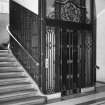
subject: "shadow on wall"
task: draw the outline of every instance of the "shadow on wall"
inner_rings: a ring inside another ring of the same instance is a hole
[[[97,17],[97,64],[100,68],[101,69],[97,70],[97,81],[105,82],[105,43],[104,38],[105,40],[105,0],[94,0],[96,1],[96,5]]]
[[[6,30],[7,23],[8,25],[9,23],[9,14],[5,13],[0,13],[0,49],[4,49],[8,47],[7,46],[9,41],[9,36]]]
[[[7,46],[9,41],[9,36],[6,30],[7,23],[8,25],[9,23],[9,0],[0,0],[0,49],[4,49],[8,47]]]
[[[104,11],[101,12],[99,16],[98,14],[97,21],[97,64],[100,68],[100,70],[97,70],[97,81],[100,81],[105,82],[105,8]]]
[[[95,0],[96,4],[96,9],[97,15],[102,11],[105,9],[105,0]]]

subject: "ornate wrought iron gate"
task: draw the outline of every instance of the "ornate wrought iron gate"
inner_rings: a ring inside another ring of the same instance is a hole
[[[92,52],[95,52],[95,37],[92,20],[94,16],[91,14],[94,12],[93,3],[94,0],[44,0],[46,1],[40,0],[43,2],[41,2],[43,6],[42,10],[41,19],[42,36],[42,44],[44,44],[43,48],[44,58],[42,55],[42,61],[43,59],[42,65],[45,59],[45,68],[42,66],[44,74],[43,77],[46,76],[45,82],[42,82],[46,84],[45,85],[44,87],[45,93],[49,93],[48,94],[62,91],[62,95],[69,95],[75,93],[81,92],[81,88],[90,87],[94,85],[95,83],[95,57]],[[56,90],[56,86],[57,82],[59,85],[61,82],[60,89],[58,85],[58,90]],[[56,62],[60,62],[58,63],[56,65]],[[45,8],[43,7],[46,6]],[[58,32],[56,31],[59,30]]]
[[[61,38],[61,69],[62,73],[61,71],[62,81],[62,93],[63,95],[68,94],[68,95],[74,93],[80,92],[80,82],[81,66],[81,34],[79,34],[79,32],[74,30],[68,29],[62,29]]]
[[[55,87],[55,28],[53,27],[48,27],[47,25],[46,30],[46,65],[45,63],[46,69],[46,85],[47,93],[53,93],[55,90],[54,91]]]
[[[91,32],[85,31],[76,30],[68,29],[62,29],[61,32],[61,64],[61,68],[62,86],[61,84],[62,95],[67,95],[80,92],[81,88],[89,87],[93,85],[92,82],[93,70],[94,65],[92,65],[92,51],[93,47],[92,42],[92,37]]]

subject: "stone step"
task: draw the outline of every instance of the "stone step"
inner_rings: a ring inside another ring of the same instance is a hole
[[[19,76],[21,75],[17,76],[11,75],[13,76],[4,77],[0,77],[1,80],[7,79],[11,79],[22,78],[27,78],[27,76]]]
[[[6,57],[8,56],[4,57],[3,56],[1,57],[0,58],[0,62],[15,62],[17,60],[13,57]]]
[[[34,96],[34,97],[25,98],[23,101],[23,99],[19,100],[21,101],[15,100],[15,102],[13,101],[10,103],[9,101],[8,105],[46,105],[46,101],[47,102],[45,97],[38,96]]]
[[[14,56],[10,53],[6,52],[2,52],[2,54],[0,51],[0,57],[12,57]]]
[[[22,66],[18,63],[16,59],[12,54],[13,53],[9,53],[8,50],[4,51],[5,50],[0,50],[0,105],[42,105],[46,102],[46,98],[41,96],[38,96],[38,90],[33,87],[33,81],[29,78],[31,77],[28,77]]]
[[[3,105],[44,105],[46,101],[46,98],[44,97],[39,96],[35,96],[35,93],[31,92],[29,93],[27,95],[27,93],[23,95],[18,95],[14,97],[9,97],[0,99],[0,103]]]
[[[15,97],[19,95],[29,94],[33,92],[35,94],[36,94],[34,90],[24,90],[22,91],[12,92],[8,94],[0,94],[0,99],[8,97]]]
[[[10,79],[8,78],[6,79],[0,79],[0,86],[5,85],[9,85],[21,83],[21,84],[25,82],[29,82],[29,79],[27,78],[15,78],[17,79],[11,78]]]
[[[0,67],[0,72],[13,72],[11,71],[16,72],[23,72],[23,71],[22,67]]]
[[[0,73],[0,79],[15,78],[21,76],[25,76],[25,73],[23,72],[7,72],[9,73],[6,72],[4,73]]]
[[[21,66],[16,62],[0,62],[0,67],[16,67]]]
[[[23,83],[25,84],[22,84],[18,85],[20,84],[15,85],[1,86],[0,87],[0,94],[3,94],[15,92],[23,90],[32,88],[32,84],[28,83]]]
[[[0,50],[0,53],[8,53],[9,55],[9,51],[7,50]]]

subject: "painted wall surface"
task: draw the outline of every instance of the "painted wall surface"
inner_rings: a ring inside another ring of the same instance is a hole
[[[97,64],[100,68],[101,69],[97,70],[97,81],[100,81],[105,82],[105,0],[94,0],[96,1],[96,5],[97,17]]]
[[[105,0],[95,0],[96,4],[96,9],[97,15],[105,9]]]
[[[9,13],[9,0],[0,0],[0,13]]]
[[[101,69],[97,70],[97,79],[98,81],[102,81],[105,82],[105,12],[102,12],[99,16],[98,14],[97,21],[97,64],[100,68]]]
[[[35,13],[38,14],[38,1],[40,0],[12,0],[23,6]]]

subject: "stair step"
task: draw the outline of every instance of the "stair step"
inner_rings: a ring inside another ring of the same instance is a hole
[[[35,96],[31,97],[25,98],[18,100],[13,100],[5,103],[8,105],[45,105],[46,103],[47,102],[45,97],[39,96]],[[6,105],[4,104],[2,103],[2,105]]]
[[[20,84],[16,85],[4,86],[2,86],[0,88],[0,94],[2,94],[14,92],[23,90],[32,88],[32,85],[31,87],[32,84],[24,84],[26,83],[19,85]]]
[[[16,62],[0,62],[0,67],[16,67],[21,66]]]
[[[17,72],[15,71],[19,72],[24,70],[20,67],[0,67],[0,72],[11,72],[12,71]]]
[[[27,78],[27,76],[22,76],[18,75],[20,76],[12,76],[4,77],[0,77],[1,80],[6,79],[15,78],[13,79],[20,78]]]
[[[9,97],[13,97],[14,95],[14,97],[18,95],[22,95],[27,94],[33,93],[32,92],[36,94],[37,93],[33,90],[26,90],[24,91],[25,90],[22,91],[12,92],[8,94],[7,93],[5,94],[0,94],[0,100],[2,98]]]
[[[15,81],[17,82],[12,83],[14,82],[10,82],[6,83],[8,82],[0,83],[0,87],[3,86],[11,86],[24,84],[31,84],[31,82],[25,81],[21,82],[23,81]]]
[[[0,78],[0,85],[7,85],[19,83],[28,82],[29,81],[28,78],[15,78],[17,79],[11,78],[10,79],[6,78],[8,79],[6,79],[1,80]]]
[[[12,57],[0,57],[0,62],[12,62],[16,61],[16,59]]]
[[[0,70],[0,73],[6,73],[15,72],[19,73],[17,72],[21,73],[25,71],[19,70],[21,71],[17,70],[12,71],[14,70],[6,70],[8,71],[4,70]]]
[[[35,96],[36,93],[34,92],[27,92],[25,93],[13,96],[9,96],[8,98],[8,96],[6,97],[0,98],[0,103],[4,101],[17,100],[18,99],[30,97]]]
[[[46,99],[43,97],[39,96],[35,96],[35,93],[33,92],[29,92],[31,93],[22,94],[24,95],[19,95],[8,97],[2,98],[0,99],[0,103],[3,105],[27,105],[25,104],[30,105],[31,105],[31,103],[35,102],[34,103],[33,105],[42,105],[40,104],[45,103]]]
[[[16,58],[11,54],[13,53],[9,53],[8,50],[0,50],[0,105],[41,105],[45,103],[46,102],[46,98],[41,96],[38,96],[37,92],[38,92],[33,86],[32,81],[26,74],[21,65],[17,62]]]
[[[38,91],[33,88],[27,88],[29,89],[25,89],[17,90],[9,92],[6,92],[2,93],[4,92],[0,93],[0,96],[5,96],[6,95],[13,94],[21,92],[33,92],[31,91],[36,92]]]
[[[13,57],[13,55],[7,52],[3,52],[5,53],[0,53],[0,57]]]
[[[13,78],[21,76],[25,76],[25,74],[21,72],[7,72],[9,73],[6,72],[4,73],[0,73],[0,79],[11,78],[15,77]]]
[[[8,53],[10,51],[6,50],[0,50],[0,53]]]

